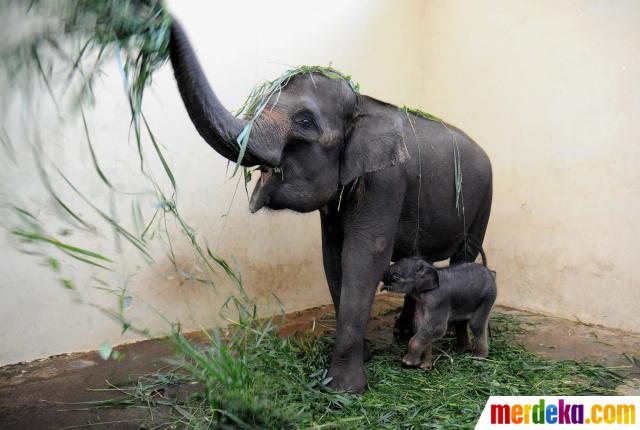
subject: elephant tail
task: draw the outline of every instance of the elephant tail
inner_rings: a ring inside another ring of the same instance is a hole
[[[477,257],[478,252],[482,259],[482,263],[485,267],[489,267],[488,266],[487,258],[481,243],[476,237],[469,233],[465,233],[458,236],[464,241],[462,245],[466,256],[466,252],[469,251],[473,254],[473,250],[478,249],[476,254],[473,255],[473,260]]]
[[[481,256],[483,264],[486,267],[488,267],[487,260],[485,253],[481,245],[478,245],[478,250]]]

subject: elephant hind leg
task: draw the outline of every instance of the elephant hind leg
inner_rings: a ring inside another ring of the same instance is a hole
[[[484,358],[487,357],[489,350],[489,340],[488,336],[490,313],[496,296],[486,298],[472,316],[469,322],[469,326],[474,336],[474,351],[476,356]]]
[[[468,332],[468,321],[457,321],[454,323],[456,338],[457,336],[457,341],[456,348],[458,352],[468,352],[471,348]]]

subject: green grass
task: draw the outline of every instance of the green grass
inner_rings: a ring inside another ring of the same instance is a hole
[[[425,112],[419,109],[413,108],[411,108],[407,106],[404,106],[400,108],[403,112],[417,116],[422,118],[425,119],[437,122],[442,122],[444,121],[440,118],[430,113]]]
[[[170,341],[178,351],[171,370],[143,377],[128,388],[120,388],[127,396],[100,404],[104,407],[146,407],[155,416],[154,425],[194,428],[338,428],[342,429],[415,428],[473,428],[489,395],[569,395],[614,394],[620,379],[615,373],[601,366],[571,361],[552,362],[541,358],[515,344],[514,337],[521,329],[518,320],[497,313],[492,320],[493,334],[490,357],[484,360],[453,352],[452,341],[443,341],[435,355],[434,371],[401,368],[400,361],[407,345],[374,343],[374,358],[366,366],[370,387],[363,396],[334,393],[325,388],[332,336],[284,338],[278,336],[271,321],[246,320],[228,333],[226,337],[213,336],[208,344],[194,344],[175,332]],[[175,394],[159,396],[158,390]],[[180,387],[189,394],[179,396]],[[165,411],[161,416],[157,412],[158,407]]]

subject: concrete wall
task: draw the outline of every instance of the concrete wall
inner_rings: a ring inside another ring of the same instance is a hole
[[[214,2],[170,0],[171,11],[184,23],[209,79],[228,109],[238,109],[255,83],[277,76],[292,65],[330,63],[357,78],[365,91],[393,102],[418,104],[422,93],[420,37],[422,18],[420,1],[342,0],[303,3],[295,0]],[[138,259],[126,242],[114,243],[110,229],[50,170],[53,185],[66,202],[101,229],[97,236],[75,229],[66,242],[98,250],[118,261],[116,273],[108,274],[63,256],[64,274],[55,277],[39,258],[22,254],[15,248],[24,248],[8,235],[3,235],[0,250],[2,278],[0,288],[0,365],[59,353],[97,348],[104,341],[116,343],[138,338],[130,334],[120,337],[120,327],[88,303],[114,310],[117,299],[99,289],[93,275],[119,287],[128,285],[126,295],[132,298],[132,306],[124,314],[137,324],[159,334],[168,327],[159,314],[181,322],[184,330],[215,324],[226,289],[213,291],[180,277],[166,258],[163,246],[156,250],[157,263],[151,269]],[[245,192],[241,187],[226,218],[237,182],[225,174],[227,162],[204,143],[191,125],[176,88],[169,64],[155,77],[144,108],[178,180],[178,204],[183,216],[212,248],[240,265],[246,285],[261,296],[273,291],[290,311],[330,302],[321,262],[319,219],[318,214],[301,215],[290,212],[249,214]],[[148,182],[140,175],[134,143],[128,133],[129,113],[117,67],[108,67],[97,94],[98,106],[87,117],[102,169],[120,190],[149,190]],[[110,193],[96,176],[78,118],[67,112],[59,114],[49,105],[40,114],[43,146],[49,156],[89,198],[106,211],[114,210],[122,224],[131,227],[131,197]],[[52,234],[69,227],[50,195],[44,191],[33,164],[31,147],[22,141],[14,143],[19,164],[7,163],[0,174],[3,202],[18,203],[32,210]],[[173,244],[178,267],[188,272],[193,266],[192,252],[184,240]],[[150,217],[156,204],[152,196],[139,197],[144,214]],[[56,277],[67,277],[76,284],[78,295],[62,289]],[[24,130],[22,121],[14,120],[13,131]],[[155,170],[162,181],[162,170],[155,162]],[[146,156],[154,158],[150,145]]]
[[[640,265],[636,262],[640,252],[640,228],[637,221],[640,175],[640,55],[640,3],[636,1],[563,1],[430,1],[426,2],[423,51],[425,89],[423,107],[462,127],[488,151],[493,163],[495,180],[494,203],[486,245],[489,262],[498,271],[499,303],[546,314],[640,332]]]
[[[331,63],[360,81],[364,93],[393,103],[421,107],[468,131],[489,153],[494,164],[495,188],[493,212],[486,245],[491,265],[499,272],[499,303],[628,330],[640,330],[637,257],[639,249],[638,228],[631,217],[640,209],[633,197],[638,196],[639,125],[631,120],[640,113],[640,31],[640,4],[633,1],[575,1],[551,2],[376,0],[198,2],[173,0],[169,6],[185,25],[219,98],[232,110],[240,105],[254,83],[281,74],[289,65]],[[155,78],[144,107],[178,179],[180,211],[203,239],[226,257],[236,257],[247,285],[259,294],[276,293],[290,311],[329,302],[322,270],[318,214],[268,213],[248,215],[246,195],[239,191],[227,216],[236,182],[227,180],[225,161],[204,144],[188,121],[168,65]],[[16,250],[16,242],[6,235],[1,246],[0,321],[0,365],[64,352],[93,349],[105,340],[116,343],[137,338],[130,334],[120,337],[120,327],[87,303],[113,308],[115,298],[96,289],[91,276],[107,276],[67,258],[65,275],[76,283],[80,296],[63,290],[49,269]],[[152,268],[130,257],[126,243],[117,245],[103,224],[99,236],[76,231],[65,240],[99,250],[121,262],[107,280],[127,287],[134,304],[124,313],[138,324],[160,332],[167,327],[156,311],[181,322],[185,329],[214,324],[224,290],[210,291],[177,275],[159,247],[157,264]],[[127,109],[116,67],[109,67],[98,95],[99,105],[88,117],[101,166],[119,189],[139,189],[148,185],[139,173],[134,142],[128,142]],[[62,118],[49,108],[41,123],[46,151],[92,201],[115,212],[125,224],[132,200],[107,192],[96,177],[78,120],[65,113]],[[6,163],[0,174],[3,202],[12,201],[33,209],[53,233],[67,226],[52,200],[28,165],[33,155],[28,145],[16,145],[20,164]],[[55,189],[78,210],[98,224],[85,204],[53,174]],[[191,252],[184,241],[173,244],[179,268],[192,269]],[[146,215],[153,211],[153,198],[139,198]]]

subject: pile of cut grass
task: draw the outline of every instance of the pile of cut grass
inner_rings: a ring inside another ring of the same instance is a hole
[[[262,326],[240,325],[225,338],[213,337],[208,345],[195,345],[176,333],[172,339],[179,352],[171,372],[147,376],[125,390],[129,396],[118,401],[110,401],[103,406],[149,407],[155,418],[148,424],[192,428],[329,428],[352,429],[371,428],[473,428],[489,395],[613,395],[620,379],[615,373],[601,366],[571,361],[552,362],[541,358],[514,344],[514,335],[520,330],[518,320],[499,314],[492,318],[493,334],[490,357],[485,360],[478,360],[467,354],[455,354],[451,341],[443,341],[436,356],[434,370],[430,372],[400,367],[400,358],[407,346],[395,343],[374,345],[374,358],[366,366],[370,387],[365,394],[358,396],[330,392],[325,386],[328,381],[326,370],[333,341],[331,337],[280,338],[271,323]],[[175,392],[175,385],[197,387],[189,396],[157,396],[158,391]],[[157,414],[157,408],[165,408],[165,414]],[[168,380],[174,389],[166,390]]]

